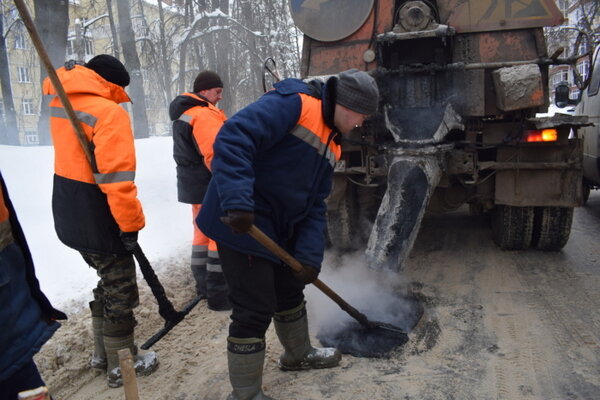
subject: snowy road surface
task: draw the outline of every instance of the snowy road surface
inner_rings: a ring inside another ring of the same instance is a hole
[[[405,271],[406,283],[426,302],[426,315],[410,335],[411,339],[405,347],[394,351],[388,359],[365,359],[344,356],[340,367],[327,370],[296,372],[280,372],[275,364],[281,348],[271,328],[267,335],[267,354],[263,384],[266,393],[277,399],[372,399],[444,399],[471,400],[499,399],[518,400],[599,399],[600,389],[600,192],[593,192],[588,205],[576,210],[571,238],[562,252],[546,253],[536,251],[502,252],[493,243],[486,218],[470,216],[464,211],[426,218]],[[137,380],[142,399],[224,399],[230,389],[227,375],[225,341],[227,336],[228,314],[210,312],[202,301],[183,322],[154,347],[161,358],[161,365],[155,375]],[[106,388],[104,377],[86,368],[91,346],[87,313],[72,316],[38,358],[42,372],[59,399],[122,399],[122,390]],[[160,265],[171,272],[163,278],[168,292],[178,307],[193,296],[186,254],[182,253]],[[142,305],[136,311],[139,324],[137,335],[145,339],[160,327],[161,321],[145,285],[141,285]],[[355,299],[357,288],[366,282],[345,282],[327,266],[322,278],[360,309],[363,303]],[[328,303],[319,292],[309,291],[309,314],[313,336],[319,321],[318,305]],[[328,264],[350,262],[329,256]],[[383,291],[377,294],[382,302],[387,294]],[[370,305],[377,308],[377,302],[371,298]],[[344,279],[352,279],[353,274],[345,274]]]

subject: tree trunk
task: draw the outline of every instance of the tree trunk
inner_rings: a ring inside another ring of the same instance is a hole
[[[35,22],[34,22],[50,60],[55,68],[61,67],[65,61],[69,22],[68,5],[68,0],[34,0]],[[51,144],[51,138],[49,128],[49,108],[47,102],[42,100],[40,118],[38,122],[38,130],[39,142],[42,146]],[[47,75],[45,68],[42,64],[40,67],[40,78],[42,83]]]
[[[145,97],[139,59],[137,52],[134,32],[131,22],[130,1],[121,0],[117,2],[117,6],[120,38],[125,61],[125,65],[131,77],[130,94],[132,101],[134,136],[137,138],[146,138],[149,136],[148,127],[148,123],[145,104]]]
[[[120,58],[120,51],[119,40],[116,27],[114,18],[114,14],[112,4],[112,0],[106,0],[106,3],[109,21],[112,39],[113,54],[116,58]]]
[[[0,144],[16,145],[20,145],[19,136],[11,84],[10,79],[9,67],[7,50],[5,37],[1,35],[4,31],[3,20],[4,22],[4,15],[0,13],[0,84],[4,107],[3,114],[3,120],[4,128],[0,134]]]
[[[223,98],[218,106],[225,111],[228,116],[233,113],[232,105],[233,103],[232,98],[233,92],[231,87],[230,66],[229,56],[231,51],[231,34],[227,31],[223,30],[215,33],[207,37],[205,44],[205,51],[208,57],[208,68],[213,70],[218,73],[223,81]],[[214,11],[218,9],[225,14],[229,14],[229,4],[228,0],[212,0],[210,12]],[[224,19],[218,18],[215,25],[227,24]]]
[[[165,102],[167,106],[172,99],[171,88],[171,70],[170,66],[171,64],[170,59],[168,55],[165,31],[165,23],[164,12],[162,6],[162,2],[158,1],[159,18],[160,38],[160,49],[162,61],[162,76],[164,91],[166,97]]]

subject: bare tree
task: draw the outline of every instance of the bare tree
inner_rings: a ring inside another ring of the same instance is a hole
[[[130,93],[132,98],[132,102],[134,134],[136,138],[147,138],[149,135],[147,113],[146,115],[145,97],[142,78],[140,63],[136,47],[135,37],[131,21],[130,5],[130,1],[122,0],[117,2],[117,7],[120,37],[122,47],[125,61],[125,65],[131,76]]]
[[[0,33],[2,33],[0,40],[0,83],[4,108],[2,122],[4,126],[2,132],[0,132],[0,143],[4,144],[15,145],[19,145],[19,136],[12,90],[10,79],[9,67],[6,40],[10,26],[5,35],[3,26],[4,16],[4,8],[0,9]]]
[[[50,59],[54,67],[58,68],[62,66],[65,60],[68,33],[69,19],[69,4],[68,0],[34,0],[35,20],[35,24]],[[42,102],[40,118],[38,124],[39,143],[46,145],[51,144],[51,140],[49,128],[49,108],[47,102]],[[40,82],[44,80],[47,74],[44,67],[40,64]]]
[[[594,45],[600,42],[600,26],[593,23],[600,15],[600,3],[596,0],[565,0],[564,4],[565,13],[571,14],[564,17],[569,17],[568,23],[558,26],[545,29],[550,54],[562,46],[565,51],[565,56],[572,56],[587,52],[593,49]],[[574,45],[578,35],[582,35],[581,48],[575,48]]]
[[[172,97],[171,92],[171,58],[168,53],[167,46],[167,42],[165,30],[165,17],[161,1],[158,1],[159,21],[159,29],[160,33],[159,42],[159,46],[161,54],[163,72],[162,76],[164,91],[166,97],[166,101],[170,101]]]
[[[106,6],[109,19],[110,28],[111,32],[112,42],[113,53],[116,58],[119,58],[120,51],[119,40],[116,27],[112,3],[112,0],[106,0]]]

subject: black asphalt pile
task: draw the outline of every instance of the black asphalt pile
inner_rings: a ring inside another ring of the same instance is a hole
[[[381,328],[369,329],[364,327],[354,320],[350,320],[335,329],[330,328],[319,332],[316,336],[324,346],[337,348],[344,354],[348,354],[356,357],[377,358],[387,357],[391,351],[405,344],[408,340],[408,336],[397,332]],[[399,297],[387,307],[397,304],[402,306],[391,310],[384,319],[378,320],[398,327],[408,334],[418,322],[423,314],[423,305],[413,297]],[[365,313],[370,320],[370,314]]]

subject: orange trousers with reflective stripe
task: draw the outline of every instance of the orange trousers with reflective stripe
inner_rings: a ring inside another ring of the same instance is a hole
[[[193,221],[194,233],[192,246],[207,246],[208,251],[212,251],[217,252],[217,247],[216,242],[205,235],[197,226],[195,221],[201,209],[201,204],[192,204]]]

